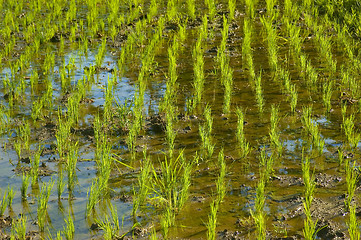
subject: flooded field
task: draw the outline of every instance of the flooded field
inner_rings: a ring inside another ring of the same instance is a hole
[[[87,0],[17,1],[3,0],[0,6],[0,239],[339,239],[360,239],[360,189],[361,91],[359,79],[361,71],[359,1],[295,1],[209,0],[201,1],[189,0],[151,1]]]

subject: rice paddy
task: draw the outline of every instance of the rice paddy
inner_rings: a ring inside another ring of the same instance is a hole
[[[251,0],[172,0],[168,1],[150,0],[76,0],[25,1],[2,0],[0,7],[0,239],[302,239],[360,239],[360,192],[361,88],[358,79],[361,71],[360,52],[360,2],[356,0],[331,1]]]

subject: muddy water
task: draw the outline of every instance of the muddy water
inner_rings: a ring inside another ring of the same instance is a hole
[[[249,211],[254,208],[255,188],[259,179],[259,164],[260,148],[265,148],[267,153],[271,153],[269,137],[271,104],[279,104],[280,118],[279,127],[284,150],[281,156],[275,159],[273,176],[266,187],[267,232],[270,237],[291,236],[301,238],[304,218],[302,198],[303,194],[303,185],[301,165],[302,147],[306,144],[301,119],[303,106],[313,105],[313,118],[318,123],[325,146],[321,155],[315,153],[311,160],[317,184],[314,203],[312,207],[313,215],[323,229],[318,237],[330,239],[347,236],[347,223],[348,216],[343,207],[346,189],[344,169],[338,162],[337,150],[345,140],[341,127],[342,120],[340,106],[339,91],[335,86],[332,101],[332,111],[327,113],[322,104],[321,91],[308,90],[299,70],[294,66],[288,44],[283,42],[279,49],[279,59],[288,58],[292,82],[296,84],[298,91],[297,113],[291,113],[287,97],[281,90],[281,84],[272,79],[267,57],[267,46],[259,18],[255,19],[252,45],[256,72],[262,71],[262,85],[265,102],[264,113],[259,112],[254,92],[248,79],[248,70],[244,66],[241,53],[244,10],[241,6],[230,31],[232,37],[227,46],[234,74],[231,113],[227,115],[222,115],[223,91],[219,73],[214,72],[216,65],[214,47],[218,47],[221,39],[221,19],[219,15],[208,28],[215,36],[204,45],[205,74],[206,79],[202,102],[203,107],[207,104],[211,107],[214,120],[212,139],[215,144],[215,151],[211,159],[201,160],[193,169],[189,200],[177,216],[175,227],[170,228],[170,238],[206,238],[206,224],[210,210],[209,206],[215,195],[218,172],[217,159],[218,153],[222,147],[226,156],[227,172],[226,179],[227,193],[218,213],[217,231],[220,238],[255,238],[255,227]],[[92,180],[98,176],[94,159],[95,145],[88,131],[92,126],[94,115],[103,110],[105,90],[108,79],[113,77],[111,70],[117,67],[116,63],[122,47],[115,48],[109,44],[103,64],[104,69],[94,75],[95,81],[85,98],[92,100],[81,104],[79,124],[72,134],[80,141],[80,158],[77,165],[77,184],[71,198],[66,190],[58,202],[55,185],[49,200],[48,217],[50,234],[54,237],[64,227],[64,220],[70,213],[74,220],[76,239],[101,238],[102,231],[90,228],[95,220],[85,218],[87,192]],[[135,219],[131,217],[133,188],[136,184],[143,148],[147,146],[148,153],[154,163],[162,158],[167,149],[164,132],[144,130],[137,141],[137,156],[133,161],[125,143],[126,135],[115,132],[111,134],[112,152],[120,156],[123,162],[135,168],[130,169],[119,163],[112,171],[110,185],[112,191],[110,199],[102,200],[96,209],[98,217],[107,214],[107,200],[116,206],[119,217],[123,219],[122,234],[130,231]],[[37,198],[39,187],[29,188],[27,200],[22,202],[20,194],[21,178],[19,167],[28,165],[19,161],[12,144],[17,137],[11,130],[1,136],[2,148],[0,152],[0,186],[3,191],[10,185],[16,190],[13,207],[4,214],[15,217],[21,212],[28,217],[28,230],[37,231]],[[157,64],[154,72],[149,78],[145,96],[144,116],[152,118],[158,113],[158,106],[163,97],[166,86],[166,75],[168,67],[167,49],[173,34],[171,30],[166,30],[154,59]],[[40,143],[50,151],[42,155],[41,162],[47,166],[48,174],[40,177],[40,183],[56,181],[59,168],[65,166],[58,161],[59,156],[50,147],[57,143],[54,134],[56,123],[56,111],[48,117],[32,125],[31,149],[35,150]],[[178,89],[176,106],[180,115],[185,115],[187,99],[191,97],[193,90],[193,70],[192,49],[195,44],[198,28],[189,26],[187,30],[187,38],[178,56]],[[177,132],[175,147],[179,153],[183,148],[186,157],[190,162],[200,150],[201,140],[197,129],[203,121],[201,106],[192,117],[180,118],[174,127]],[[114,98],[121,105],[133,100],[140,65],[138,56],[135,61],[126,61],[124,75],[116,78],[118,83],[114,86]],[[85,74],[84,68],[95,65],[95,56],[100,45],[94,43],[90,48],[86,57],[81,55],[74,45],[67,45],[64,58],[66,65],[73,57],[76,68],[71,82],[74,86]],[[240,158],[236,137],[236,106],[245,109],[245,136],[253,148],[247,158]],[[150,205],[139,213],[138,219],[145,238],[153,225],[160,235],[159,212]],[[60,101],[67,94],[62,91],[58,73],[61,66],[60,58],[55,64],[54,73],[47,77],[52,80],[54,109],[59,107],[65,111],[65,105]],[[30,119],[32,96],[27,86],[25,101],[16,105],[10,129],[14,128],[22,118]],[[315,68],[322,74],[321,62],[311,41],[306,41],[303,46]],[[40,59],[34,59],[31,66],[23,75],[27,76],[41,64]],[[9,107],[4,86],[0,84],[2,105]],[[40,95],[45,88],[41,77],[36,94]],[[12,72],[7,68],[3,68],[1,78]],[[46,43],[55,49],[59,47],[57,43]],[[357,159],[358,155],[356,150],[351,157]],[[44,51],[38,54],[43,59]],[[333,56],[342,60],[342,55]],[[9,233],[9,226],[3,229]],[[350,105],[349,109],[358,109]],[[152,126],[147,119],[145,123]]]

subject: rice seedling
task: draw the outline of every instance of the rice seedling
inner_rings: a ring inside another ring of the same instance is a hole
[[[86,216],[89,216],[94,209],[96,204],[99,203],[101,195],[101,189],[99,188],[99,184],[97,179],[93,179],[91,186],[88,190],[87,193],[87,198],[88,200],[86,206]]]
[[[41,152],[42,152],[43,148],[42,146],[39,146],[37,151],[31,158],[31,167],[30,174],[32,178],[32,184],[33,186],[38,182],[39,168]]]
[[[313,148],[318,150],[319,154],[322,154],[324,145],[324,141],[321,136],[318,126],[317,122],[311,118],[312,110],[312,106],[309,107],[303,107],[303,111],[302,122],[305,128],[305,132],[309,137],[312,143]]]
[[[294,83],[292,86],[291,84],[290,90],[291,104],[290,102],[291,108],[291,112],[294,113],[296,109],[298,96],[297,93],[296,85]]]
[[[349,147],[353,149],[356,148],[361,138],[360,133],[359,133],[355,130],[354,121],[355,116],[352,113],[350,116],[345,118],[342,124],[342,128],[345,134],[347,141]]]
[[[258,1],[258,0],[257,1],[251,0],[245,0],[246,8],[247,12],[246,10],[247,17],[251,18],[249,19],[254,19],[255,15],[255,6],[257,5]]]
[[[21,215],[20,219],[13,219],[12,222],[11,235],[10,239],[14,239],[25,240],[26,238],[26,227],[27,217],[22,214]]]
[[[138,176],[138,188],[136,191],[133,187],[134,196],[132,213],[133,217],[135,217],[138,209],[145,201],[148,195],[149,189],[149,180],[151,172],[150,173],[151,167],[151,162],[149,158],[146,153],[146,147],[143,151],[143,157],[142,166],[140,172]]]
[[[21,194],[23,200],[26,199],[27,195],[27,191],[30,181],[30,174],[27,174],[23,173],[22,176]]]
[[[38,197],[38,203],[37,210],[38,222],[39,230],[43,232],[45,228],[45,223],[47,215],[47,208],[48,202],[52,189],[54,182],[51,180],[48,184],[44,184],[42,185],[40,193]]]
[[[171,105],[169,105],[167,109],[167,113],[166,128],[166,137],[169,149],[169,157],[173,159],[173,155],[175,144],[174,142],[176,137],[176,132],[174,131],[174,127],[173,127],[175,119],[173,106]]]
[[[350,161],[346,160],[345,163],[346,180],[347,188],[347,194],[345,200],[345,205],[348,210],[350,210],[352,200],[355,194],[356,186],[357,188],[356,184],[358,180],[359,176],[355,169],[355,164],[354,162],[351,166],[350,163]]]
[[[109,209],[111,212],[111,221],[107,215],[104,220],[100,221],[101,220],[96,220],[96,221],[99,226],[104,232],[103,236],[105,240],[106,239],[109,240],[120,237],[119,234],[120,227],[119,223],[118,214],[116,208],[115,209],[111,203],[109,205]]]
[[[265,197],[265,192],[264,194],[265,188],[265,181],[263,177],[261,177],[258,183],[256,190],[256,196],[255,201],[254,210],[255,211],[251,210],[251,215],[254,221],[255,221],[257,234],[257,239],[265,239],[266,237],[266,215],[264,211]]]
[[[252,81],[254,80],[256,76],[255,75],[254,65],[253,61],[251,44],[252,40],[252,33],[253,29],[251,24],[249,20],[246,17],[244,20],[243,33],[244,31],[244,38],[242,44],[242,58],[246,63],[246,67],[248,68],[249,76],[250,80]]]
[[[241,157],[245,158],[248,155],[250,151],[250,145],[248,141],[246,140],[244,130],[244,125],[245,121],[244,118],[244,114],[241,108],[237,108],[236,112],[238,120],[237,121],[237,133],[236,137],[240,148],[240,153]]]
[[[57,149],[60,159],[64,158],[66,153],[69,151],[70,131],[72,123],[71,120],[68,120],[64,118],[63,117],[60,109],[58,109],[58,126],[56,131],[55,136],[57,140]]]
[[[318,221],[314,222],[311,215],[311,210],[310,210],[313,199],[314,192],[316,184],[314,178],[315,180],[314,175],[310,173],[310,160],[308,156],[303,155],[302,158],[302,165],[303,179],[305,187],[304,194],[303,204],[304,208],[304,212],[306,216],[306,218],[304,221],[304,227],[303,232],[305,239],[314,239],[315,236],[317,232],[316,231],[316,226],[317,222]]]
[[[9,204],[8,201],[7,193],[5,192],[3,196],[1,201],[0,202],[0,216],[3,216],[5,212],[6,208],[8,205]]]
[[[177,158],[169,158],[165,157],[164,161],[160,162],[161,174],[158,174],[152,165],[152,176],[151,187],[153,191],[154,197],[150,200],[154,201],[157,200],[161,204],[162,208],[162,215],[161,222],[162,228],[164,232],[164,236],[167,236],[168,228],[174,225],[175,221],[175,214],[182,208],[185,203],[187,199],[190,182],[189,182],[192,166],[193,166],[191,162],[187,163],[182,151]]]
[[[269,64],[272,71],[277,72],[278,68],[278,64],[277,55],[278,55],[277,51],[277,41],[276,43],[277,34],[276,30],[275,30],[272,25],[273,19],[271,18],[267,18],[263,17],[262,16],[261,21],[265,29],[267,36],[268,54]],[[268,2],[272,2],[270,4],[273,4],[273,0],[267,0],[267,5],[269,4]]]
[[[207,230],[207,238],[208,240],[212,240],[216,239],[216,235],[217,217],[217,213],[219,206],[219,202],[216,200],[215,200],[211,202],[210,207],[210,211],[211,211],[208,216]]]
[[[235,15],[236,4],[236,0],[229,0],[228,2],[229,16],[229,20],[232,21],[234,19]]]
[[[202,99],[202,95],[204,87],[204,63],[202,45],[202,39],[205,37],[203,36],[201,31],[200,34],[192,53],[194,64],[193,69],[194,67],[194,82],[193,80],[194,91],[193,102],[191,108],[188,112],[192,112],[201,101]]]
[[[7,200],[9,208],[10,208],[12,207],[12,203],[15,195],[15,191],[14,191],[12,186],[11,189],[9,185],[7,189],[7,194],[8,200]]]
[[[356,206],[351,206],[349,209],[349,220],[347,226],[348,224],[348,231],[351,240],[356,240],[360,239],[360,235],[359,224],[357,221],[356,212]]]
[[[225,150],[221,149],[218,156],[218,164],[220,167],[220,172],[216,183],[217,189],[217,199],[219,205],[223,200],[225,196],[226,192],[225,176],[226,174],[226,165],[224,157],[224,151]]]
[[[205,118],[205,120],[204,124],[199,126],[199,132],[201,139],[202,142],[203,156],[205,159],[209,159],[213,155],[214,149],[215,144],[212,143],[212,131],[213,119],[211,115],[211,109],[208,105],[206,107],[203,114]]]
[[[62,232],[66,240],[70,240],[74,239],[75,228],[74,227],[74,222],[70,212],[69,211],[68,218],[63,221],[65,221],[65,225]]]

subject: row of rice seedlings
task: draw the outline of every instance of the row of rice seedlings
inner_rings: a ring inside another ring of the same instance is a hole
[[[316,185],[313,173],[310,173],[310,160],[308,156],[304,156],[304,152],[303,151],[302,160],[302,167],[304,186],[305,186],[304,193],[304,197],[303,201],[304,211],[306,217],[304,221],[304,227],[303,232],[305,239],[310,239],[310,240],[315,238],[317,232],[316,229],[317,222],[318,221],[314,222],[311,215],[311,206],[313,199],[314,192]]]
[[[203,115],[205,119],[204,123],[199,126],[199,133],[201,138],[202,144],[203,159],[209,159],[212,157],[214,150],[215,144],[213,144],[212,139],[213,118],[211,114],[211,108],[207,105],[204,110],[204,111]]]
[[[218,211],[221,203],[223,200],[226,194],[226,178],[225,180],[226,172],[226,165],[224,157],[224,152],[223,148],[222,148],[219,153],[218,158],[218,165],[220,169],[220,170],[216,183],[217,192],[216,193],[216,199],[213,200],[210,205],[210,213],[208,214],[207,233],[207,239],[212,240],[216,239],[217,214]]]
[[[250,145],[248,141],[246,140],[244,130],[244,125],[245,123],[243,110],[241,108],[237,108],[236,112],[237,116],[237,127],[236,136],[240,151],[240,156],[243,158],[247,157],[250,151]]]
[[[43,232],[45,229],[46,220],[48,216],[47,213],[47,208],[48,202],[52,189],[54,183],[52,180],[47,184],[43,184],[39,195],[38,198],[37,214],[38,218],[38,222],[39,230]]]
[[[220,46],[218,47],[217,54],[217,62],[218,62],[221,73],[221,84],[223,85],[224,89],[224,94],[223,113],[227,115],[230,111],[231,98],[233,85],[233,69],[229,66],[230,58],[230,57],[226,55],[226,45],[228,37],[228,31],[229,25],[226,17],[223,14],[223,19],[222,40]]]
[[[305,131],[306,135],[310,137],[307,138],[311,138],[313,149],[317,150],[320,155],[321,153],[322,155],[325,142],[324,139],[322,139],[317,122],[311,117],[312,115],[312,106],[308,106],[310,107],[303,107],[303,110],[302,121]]]

